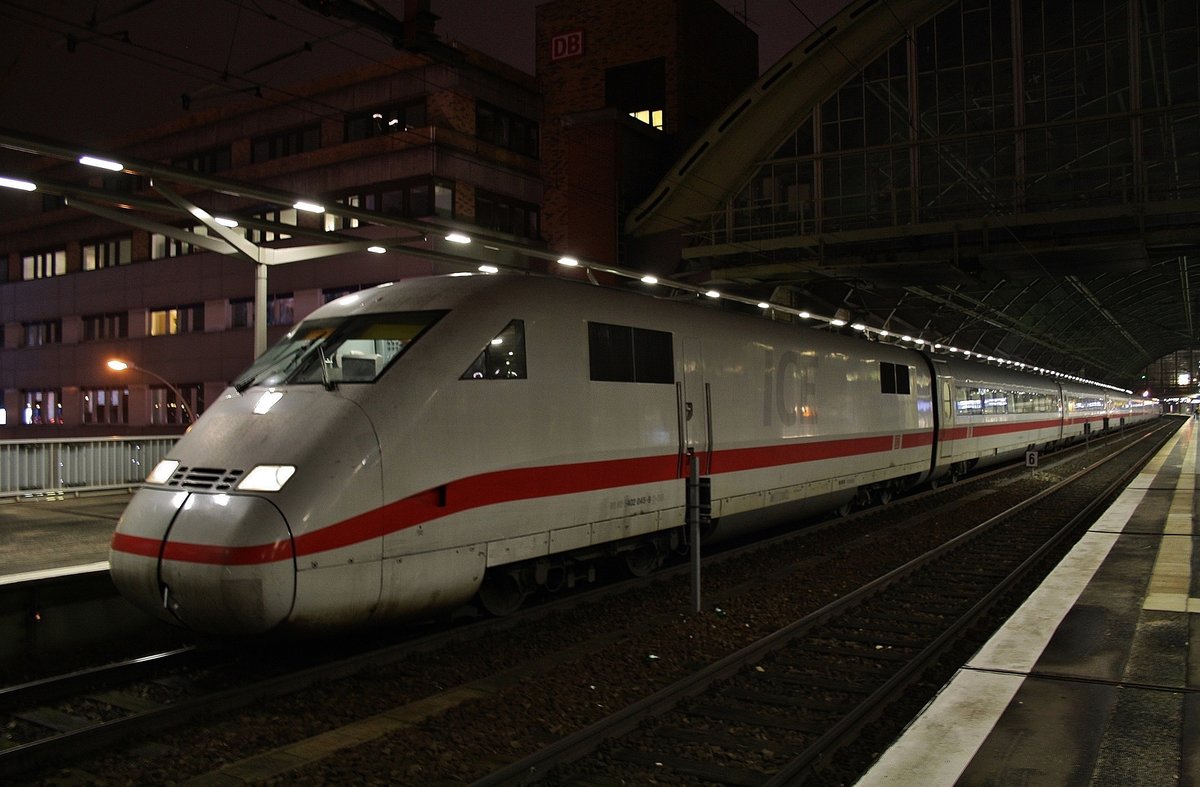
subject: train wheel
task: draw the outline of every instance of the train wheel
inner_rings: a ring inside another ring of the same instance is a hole
[[[494,616],[501,617],[509,615],[517,611],[521,606],[526,595],[519,577],[513,572],[505,572],[495,573],[489,572],[485,577],[478,593],[479,599],[485,611]]]
[[[662,565],[662,559],[656,545],[652,542],[645,542],[632,549],[623,553],[625,565],[630,574],[636,577],[645,577],[657,570]]]

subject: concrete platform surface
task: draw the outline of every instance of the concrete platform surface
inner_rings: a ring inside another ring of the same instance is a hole
[[[1200,577],[1195,546],[1197,445],[1200,428],[1192,418],[1168,443],[1012,618],[958,673],[858,784],[897,787],[951,785],[1200,785],[1200,646],[1200,619]]]

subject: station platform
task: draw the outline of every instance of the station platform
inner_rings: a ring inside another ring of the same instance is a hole
[[[1196,471],[1200,424],[1190,418],[1013,616],[955,676],[857,784],[862,785],[1200,785],[1200,569],[1196,543]]]
[[[108,493],[95,493],[76,497],[70,496],[7,499],[0,503],[0,584],[10,584],[64,571],[107,570],[108,549],[116,523],[132,495],[127,490]]]

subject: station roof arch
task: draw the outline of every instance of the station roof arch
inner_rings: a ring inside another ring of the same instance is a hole
[[[1200,38],[1200,12],[1194,8],[1171,14],[1147,0],[1101,0],[1086,5],[1010,0],[856,0],[780,59],[722,113],[628,217],[625,230],[635,237],[678,236],[684,262],[676,277],[794,306],[808,306],[874,326],[1129,387],[1155,359],[1198,343],[1193,301],[1200,271],[1200,114],[1195,54]]]

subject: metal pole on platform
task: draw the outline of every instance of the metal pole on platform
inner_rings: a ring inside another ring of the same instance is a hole
[[[700,518],[700,493],[699,460],[695,452],[690,452],[689,457],[689,472],[687,484],[687,521],[689,529],[692,588],[692,604],[693,612],[699,612],[701,608]]]

